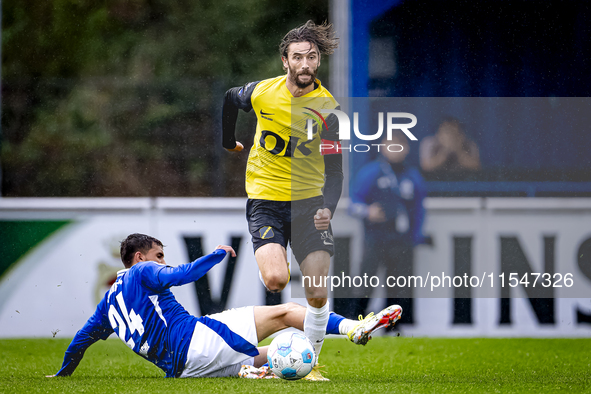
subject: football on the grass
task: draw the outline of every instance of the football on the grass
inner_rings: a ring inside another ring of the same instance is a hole
[[[300,333],[292,332],[286,332],[275,337],[268,348],[267,359],[270,367],[274,374],[281,378],[289,380],[295,380],[303,378],[310,373],[316,362],[316,357],[312,343],[307,337]]]

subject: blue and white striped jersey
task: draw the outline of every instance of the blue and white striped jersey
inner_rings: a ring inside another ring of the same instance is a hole
[[[58,376],[66,376],[72,374],[89,346],[100,339],[105,339],[113,332],[136,353],[153,363],[166,372],[166,377],[179,377],[185,364],[189,346],[196,323],[201,319],[191,315],[176,300],[169,288],[173,286],[178,286],[196,281],[215,265],[222,261],[226,255],[226,251],[218,249],[212,253],[198,259],[191,263],[173,267],[162,265],[155,262],[141,262],[129,268],[118,272],[117,279],[98,305],[96,310],[80,331],[76,335],[67,350]]]

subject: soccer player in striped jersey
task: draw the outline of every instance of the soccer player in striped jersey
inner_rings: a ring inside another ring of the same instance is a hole
[[[303,25],[288,32],[280,44],[281,59],[286,75],[251,83],[228,90],[224,98],[222,119],[223,147],[231,151],[238,152],[244,149],[244,145],[235,139],[235,129],[238,110],[255,111],[257,124],[253,147],[250,151],[246,169],[247,218],[257,262],[264,286],[271,292],[279,292],[287,285],[290,275],[286,251],[289,242],[303,275],[307,306],[304,332],[314,345],[316,353],[320,353],[329,317],[328,293],[323,280],[329,272],[330,258],[334,253],[334,240],[330,223],[342,191],[342,157],[338,134],[338,120],[334,114],[322,117],[322,109],[335,110],[338,104],[316,76],[323,55],[331,54],[339,45],[331,24],[317,25],[309,21]],[[308,120],[306,116],[317,119],[319,126],[311,139],[308,131]]]
[[[162,241],[143,234],[131,234],[121,243],[121,256],[125,269],[118,272],[117,279],[99,303],[94,313],[74,338],[66,351],[61,369],[50,377],[71,375],[79,364],[87,348],[100,339],[104,340],[115,332],[128,347],[163,370],[167,377],[217,377],[238,376],[240,369],[246,365],[244,377],[261,377],[269,373],[268,369],[256,370],[266,363],[266,347],[257,347],[259,341],[280,330],[289,327],[303,329],[305,308],[294,303],[272,306],[253,306],[234,309],[206,316],[196,317],[189,314],[176,300],[169,288],[196,281],[211,268],[223,260],[227,253],[235,256],[234,250],[230,246],[219,245],[214,252],[191,263],[174,267],[166,266]],[[394,324],[402,311],[392,306],[390,313],[381,313],[371,319],[356,322],[331,313],[328,333],[348,335],[354,343],[365,344],[372,332],[381,327]]]

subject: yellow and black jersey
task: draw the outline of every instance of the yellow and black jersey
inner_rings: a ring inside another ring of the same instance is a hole
[[[315,90],[301,97],[294,98],[286,85],[286,75],[275,78],[249,83],[241,87],[231,89],[226,93],[223,112],[223,147],[231,149],[236,146],[234,132],[238,108],[248,112],[254,109],[258,120],[253,145],[249,155],[246,173],[246,190],[249,198],[279,201],[294,201],[323,195],[323,187],[326,201],[328,178],[325,186],[326,161],[320,148],[338,144],[338,122],[335,115],[322,114],[322,109],[335,109],[339,106],[328,90],[323,87],[319,80],[315,80]],[[337,161],[341,179],[336,200],[326,204],[334,212],[342,183],[342,168],[340,151],[336,149],[328,149],[326,153],[334,153],[336,157],[327,163],[331,166]]]

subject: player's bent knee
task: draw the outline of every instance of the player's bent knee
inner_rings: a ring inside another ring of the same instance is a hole
[[[289,303],[282,304],[284,312],[283,310],[283,314],[285,315],[288,315],[292,313],[296,312],[304,308],[303,306],[294,302],[287,302]]]
[[[267,289],[272,292],[278,292],[283,290],[286,286],[288,282],[288,277],[284,275],[270,275],[264,278]]]
[[[287,309],[289,311],[296,310],[303,308],[301,305],[295,302],[290,302],[283,304]]]
[[[278,306],[276,318],[283,324],[283,328],[288,327],[294,327],[298,328],[298,324],[301,320],[302,324],[304,319],[303,317],[305,313],[306,308],[303,306],[294,302],[289,302]]]

